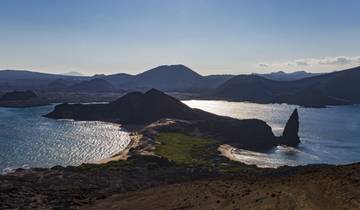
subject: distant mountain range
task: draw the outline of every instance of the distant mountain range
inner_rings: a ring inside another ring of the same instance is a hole
[[[203,76],[183,65],[163,65],[136,75],[122,73],[110,75],[96,75],[91,77],[83,76],[73,76],[41,73],[37,72],[6,70],[0,71],[0,87],[4,90],[15,90],[32,89],[44,91],[67,92],[104,92],[127,91],[137,90],[144,91],[154,88],[164,91],[171,92],[196,93],[204,98],[233,100],[238,101],[248,101],[262,103],[284,103],[297,104],[305,106],[316,106],[360,103],[360,95],[358,91],[360,87],[360,67],[330,73],[318,74],[301,71],[291,73],[277,72],[265,74],[236,75],[215,75]]]
[[[232,78],[222,84],[212,92],[211,98],[240,101],[247,101],[261,103],[285,103],[316,107],[321,106],[330,105],[356,104],[360,103],[360,94],[358,90],[360,90],[360,67],[329,73],[297,80],[289,81],[280,81],[272,80],[256,75],[240,75]]]
[[[74,71],[70,71],[70,72],[63,73],[62,75],[71,76],[84,76],[82,73]]]
[[[202,76],[191,69],[183,65],[165,65],[157,67],[136,75],[133,75],[122,73],[110,75],[94,75],[93,77],[64,75],[50,74],[28,71],[6,70],[0,71],[0,87],[7,87],[10,89],[44,89],[54,91],[74,90],[75,91],[103,91],[118,90],[122,89],[127,90],[139,90],[144,91],[153,88],[165,91],[194,92],[200,92],[215,88],[233,76],[234,75],[218,75]],[[100,80],[102,84],[99,86]]]
[[[289,81],[301,79],[316,76],[321,75],[321,73],[311,73],[304,71],[299,71],[288,73],[281,71],[277,71],[279,72],[274,72],[262,74],[254,74],[268,79],[280,81]]]
[[[124,89],[139,90],[147,90],[153,88],[165,91],[198,92],[204,90],[213,89],[227,80],[233,76],[231,75],[217,75],[203,76],[199,74],[191,69],[183,65],[162,65],[139,74],[135,75],[131,75],[122,73],[101,77],[116,87]]]

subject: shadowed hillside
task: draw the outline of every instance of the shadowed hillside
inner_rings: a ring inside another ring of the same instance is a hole
[[[356,91],[360,89],[360,67],[350,69],[293,81],[276,81],[268,79],[255,75],[239,75],[229,80],[220,86],[213,92],[212,97],[215,98],[239,101],[248,101],[262,103],[283,103],[296,104],[304,106],[316,106],[352,104],[360,103],[360,94]]]

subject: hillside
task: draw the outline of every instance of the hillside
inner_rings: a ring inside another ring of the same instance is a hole
[[[350,69],[316,76],[293,81],[277,81],[268,79],[255,75],[240,75],[232,78],[221,85],[211,94],[211,98],[241,101],[247,101],[261,103],[283,103],[296,104],[304,106],[319,106],[332,105],[355,104],[360,103],[360,95],[357,90],[360,88],[360,67]]]
[[[316,76],[321,75],[321,73],[312,73],[304,71],[299,71],[288,73],[281,71],[277,71],[279,72],[274,72],[262,74],[254,74],[268,79],[280,81],[290,81],[302,79]]]
[[[37,72],[24,70],[0,70],[0,86],[5,86],[9,89],[31,89],[38,88],[46,90],[47,85],[51,82],[58,79],[65,79],[76,80],[80,81],[84,79],[87,79],[88,77],[71,76],[67,75],[54,74]]]
[[[101,78],[106,80],[116,87],[123,89],[138,90],[144,91],[154,88],[164,91],[189,92],[199,92],[215,88],[224,82],[232,77],[234,75],[215,75],[203,76],[188,67],[184,65],[162,65],[146,71],[136,75],[122,74],[124,73],[110,75],[102,77]]]
[[[38,97],[38,95],[32,91],[28,90],[26,91],[16,91],[8,92],[1,96],[0,97],[0,107],[13,107],[17,108],[26,107],[30,107],[48,105],[48,100],[44,98]]]
[[[69,90],[67,91],[78,92],[111,92],[116,90],[116,88],[111,84],[105,80],[104,79],[96,78],[94,79],[88,80],[80,82],[71,86],[65,89]]]

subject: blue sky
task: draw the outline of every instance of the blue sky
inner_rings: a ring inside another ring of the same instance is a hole
[[[265,72],[282,70],[286,71],[305,70],[316,72],[336,70],[360,65],[360,1],[354,0],[203,0],[0,0],[0,69],[28,69],[56,73],[72,71],[78,71],[86,74],[103,73],[107,74],[120,72],[135,73],[163,64],[184,64],[203,74]]]

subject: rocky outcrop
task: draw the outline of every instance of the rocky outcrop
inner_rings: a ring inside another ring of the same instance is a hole
[[[281,144],[283,144],[289,146],[296,146],[300,143],[300,139],[298,135],[299,129],[299,118],[297,109],[295,109],[287,122],[284,129],[283,134],[280,139],[281,139]]]

